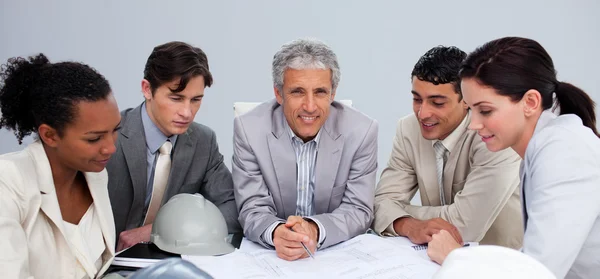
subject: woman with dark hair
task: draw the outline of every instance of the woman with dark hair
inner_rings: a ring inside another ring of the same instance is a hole
[[[488,42],[471,53],[465,61],[460,74],[464,99],[473,111],[470,129],[477,130],[490,150],[496,151],[511,147],[521,156],[521,189],[525,232],[522,251],[544,264],[559,278],[598,278],[600,271],[600,141],[596,127],[594,103],[586,93],[571,84],[558,81],[552,60],[543,47],[535,41],[523,38],[507,37]],[[450,252],[460,246],[446,231],[440,231],[429,244],[428,255],[440,264]],[[553,112],[556,108],[560,111],[559,116]]]
[[[13,130],[19,142],[26,136],[34,133],[37,139],[22,151],[0,155],[0,270],[5,278],[98,278],[108,268],[114,255],[115,229],[107,188],[107,177],[105,166],[115,149],[116,132],[120,122],[120,114],[108,82],[105,78],[87,65],[73,62],[52,63],[42,54],[28,58],[12,58],[0,69],[0,128]]]

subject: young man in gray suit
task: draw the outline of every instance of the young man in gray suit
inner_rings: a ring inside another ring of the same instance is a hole
[[[334,100],[340,75],[336,54],[326,45],[316,40],[296,40],[283,46],[274,56],[272,73],[274,82],[275,99],[264,103],[234,120],[234,151],[232,171],[236,201],[240,212],[240,222],[247,238],[266,247],[275,248],[278,256],[287,260],[294,260],[308,256],[301,244],[306,245],[311,252],[342,242],[366,231],[371,223],[373,215],[373,203],[377,164],[377,140],[378,126],[376,121],[353,109]]]
[[[467,129],[471,117],[467,106],[462,99],[458,73],[466,53],[455,47],[438,46],[431,49],[419,59],[411,74],[414,113],[399,120],[391,154],[387,167],[383,170],[376,192],[374,230],[381,234],[406,236],[413,242],[418,244],[430,242],[432,235],[443,229],[451,232],[458,242],[471,241],[517,248],[521,246],[523,235],[523,227],[519,194],[519,170],[520,158],[514,151],[507,149],[500,152],[490,152],[477,132]],[[419,189],[422,206],[411,205],[410,201]]]
[[[117,251],[121,250],[143,241],[149,241],[153,221],[159,208],[174,195],[181,193],[199,193],[216,205],[224,216],[230,233],[240,231],[237,210],[234,199],[231,174],[223,162],[223,157],[219,152],[215,132],[206,126],[193,122],[204,95],[204,89],[212,84],[212,78],[205,53],[200,49],[181,42],[171,42],[155,47],[147,61],[141,86],[145,100],[139,107],[122,111],[122,126],[117,144],[117,150],[107,165],[109,180],[108,186],[118,239]]]

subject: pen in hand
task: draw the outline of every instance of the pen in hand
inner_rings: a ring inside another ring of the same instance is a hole
[[[314,256],[302,241],[301,244],[306,253],[313,259],[314,259]],[[291,228],[290,229],[291,231],[295,231]]]

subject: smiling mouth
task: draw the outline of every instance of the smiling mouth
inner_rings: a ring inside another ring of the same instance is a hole
[[[318,117],[319,116],[299,116],[299,118],[303,121],[301,122],[308,123],[310,123],[308,124],[315,122]]]
[[[494,135],[484,136],[480,135],[482,139],[482,141],[487,143],[489,141],[493,138],[494,138]]]
[[[439,124],[437,123],[430,124],[426,123],[420,123],[425,127],[430,128],[435,126]]]

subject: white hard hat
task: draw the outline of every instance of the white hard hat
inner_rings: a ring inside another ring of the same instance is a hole
[[[213,279],[213,277],[207,273],[198,268],[193,264],[185,260],[177,258],[169,258],[153,265],[137,271],[134,274],[127,277],[129,279]]]
[[[460,248],[452,251],[444,261],[440,270],[434,275],[433,279],[452,279],[456,278],[467,279],[473,278],[500,279],[556,279],[552,272],[542,264],[531,257],[519,251],[505,247],[488,245]]]
[[[230,253],[236,249],[226,240],[228,234],[226,222],[220,210],[212,203],[199,194],[179,194],[174,196],[160,208],[155,218],[152,229],[150,240],[160,249],[172,253],[188,255],[220,255]]]

